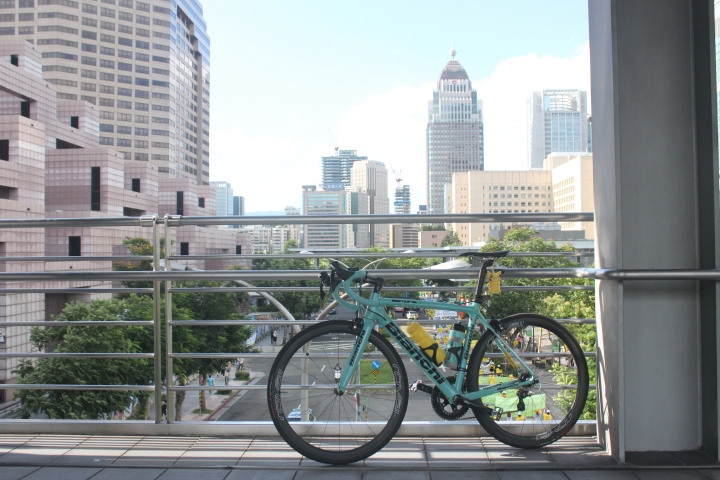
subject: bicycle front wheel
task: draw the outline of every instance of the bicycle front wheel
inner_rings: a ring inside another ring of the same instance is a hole
[[[519,448],[538,448],[554,442],[566,434],[575,424],[582,414],[588,394],[588,372],[586,359],[578,342],[569,331],[557,322],[547,317],[533,314],[520,314],[501,319],[500,336],[505,344],[505,349],[510,348],[522,359],[535,375],[538,381],[525,389],[511,389],[482,398],[483,404],[494,409],[492,414],[484,413],[478,409],[474,410],[476,418],[489,434],[505,444]],[[468,367],[467,388],[470,393],[482,387],[511,380],[523,374],[523,370],[515,368],[499,346],[501,342],[495,334],[487,330],[475,346]]]
[[[332,464],[346,464],[364,459],[377,452],[390,441],[402,423],[408,403],[408,387],[406,371],[397,352],[387,340],[372,330],[366,350],[361,353],[359,366],[342,396],[336,392],[338,380],[355,345],[360,330],[355,330],[351,321],[328,321],[306,329],[297,335],[281,350],[272,367],[268,381],[268,404],[272,420],[283,439],[296,451],[315,461]]]

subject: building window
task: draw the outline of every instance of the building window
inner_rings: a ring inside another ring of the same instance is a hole
[[[10,61],[12,65],[17,66],[19,65],[19,59],[18,55],[14,54],[10,56]]]
[[[91,167],[91,211],[100,211],[100,167]]]
[[[201,208],[205,208],[205,198],[203,197],[199,197],[198,200],[198,206]]]
[[[235,251],[236,255],[241,255],[242,253],[242,246],[240,245],[236,245],[236,247]]]
[[[180,255],[189,255],[189,243],[187,242],[181,242],[180,245]]]
[[[184,201],[183,196],[183,192],[181,191],[177,191],[176,194],[176,214],[181,216],[184,215],[183,210],[183,205]]]
[[[140,179],[138,178],[135,178],[131,179],[131,189],[133,192],[137,192],[139,193],[141,192],[140,187]]]
[[[22,101],[21,104],[21,116],[28,118],[30,118],[30,102],[28,101]]]
[[[9,161],[9,140],[0,140],[0,160]]]
[[[68,236],[68,256],[81,256],[81,236]]]
[[[70,119],[70,124],[72,128],[79,129],[79,117],[77,116],[71,116]]]

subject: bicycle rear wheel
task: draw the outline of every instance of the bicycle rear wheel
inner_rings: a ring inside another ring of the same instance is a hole
[[[268,381],[268,401],[271,417],[279,433],[293,449],[311,459],[328,464],[347,464],[364,459],[375,453],[390,441],[402,422],[407,407],[408,387],[406,371],[397,352],[386,339],[373,330],[370,336],[368,346],[362,354],[358,368],[346,391],[341,396],[336,393],[337,380],[354,346],[360,331],[353,328],[353,323],[346,321],[328,321],[306,329],[297,335],[283,348],[273,364]]]
[[[533,314],[519,314],[501,320],[500,336],[523,360],[538,378],[538,382],[525,390],[513,389],[482,398],[483,404],[494,409],[493,414],[484,413],[474,408],[475,416],[488,433],[505,444],[519,448],[538,448],[554,442],[566,434],[575,424],[582,414],[588,394],[588,374],[587,363],[579,343],[566,328],[550,318]],[[473,392],[484,386],[509,380],[511,374],[515,379],[522,373],[513,368],[498,346],[498,339],[491,331],[486,331],[475,346],[468,365],[467,390]]]

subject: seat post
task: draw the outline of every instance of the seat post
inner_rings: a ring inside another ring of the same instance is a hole
[[[482,263],[481,268],[478,279],[478,283],[475,294],[474,298],[474,302],[478,304],[481,303],[482,297],[482,291],[486,275],[487,268],[493,264],[494,260],[492,259],[484,259]]]

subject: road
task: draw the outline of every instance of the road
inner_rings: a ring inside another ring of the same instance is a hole
[[[267,404],[267,394],[265,390],[259,391],[245,391],[242,397],[231,406],[218,420],[225,421],[247,421],[270,420]],[[430,402],[430,395],[420,392],[414,393],[410,392],[408,407],[405,420],[430,421],[442,420],[433,412]],[[247,357],[245,361],[246,369],[255,372],[262,372],[266,374],[255,384],[267,386],[267,376],[274,360],[273,358],[265,358]],[[408,377],[408,381],[411,385],[416,379],[422,379],[427,383],[434,383],[426,379],[422,371],[406,357],[402,357]],[[339,306],[334,315],[328,315],[328,319],[348,320],[354,318],[354,311]],[[269,340],[267,336],[259,342],[258,346],[267,351],[272,351],[272,347],[269,347]],[[450,372],[444,367],[440,367],[446,375]],[[472,418],[472,414],[468,413],[465,419]]]

